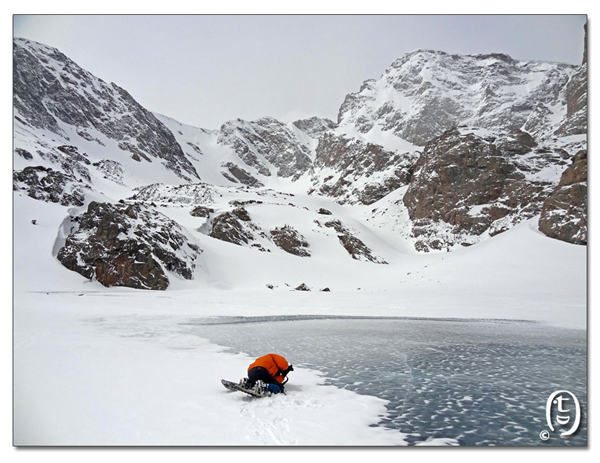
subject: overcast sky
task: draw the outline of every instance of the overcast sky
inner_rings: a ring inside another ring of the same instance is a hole
[[[252,120],[264,116],[272,116],[285,122],[315,115],[337,120],[337,112],[346,94],[358,91],[364,79],[378,78],[391,63],[405,53],[418,49],[431,49],[460,54],[502,52],[520,60],[554,61],[580,65],[583,54],[583,26],[586,20],[585,15],[439,15],[416,16],[412,15],[240,16],[198,15],[175,16],[77,15],[15,15],[14,20],[14,36],[28,38],[57,48],[81,66],[107,82],[113,82],[127,90],[143,107],[197,127],[216,129],[225,121],[237,118]]]

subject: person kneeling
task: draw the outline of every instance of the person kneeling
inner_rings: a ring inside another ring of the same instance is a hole
[[[287,382],[287,374],[294,369],[283,356],[276,354],[270,353],[255,360],[248,368],[248,378],[243,378],[238,385],[245,389],[251,389],[260,394],[265,394],[268,392],[273,394],[280,393],[284,393],[284,386]]]

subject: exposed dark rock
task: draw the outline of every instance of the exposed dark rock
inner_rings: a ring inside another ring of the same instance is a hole
[[[544,202],[539,223],[539,230],[550,237],[574,244],[587,244],[587,210],[588,206],[587,197],[587,150],[582,150],[575,155],[572,163],[563,173],[559,184]]]
[[[214,208],[210,208],[202,206],[196,206],[190,213],[191,216],[198,217],[207,218],[211,216],[209,215],[215,212]]]
[[[304,283],[303,283],[294,289],[297,291],[311,291],[309,286]]]
[[[58,203],[66,206],[71,205],[80,206],[84,204],[85,195],[82,188],[90,186],[80,184],[74,176],[48,168],[40,166],[29,166],[21,171],[13,171],[13,191],[25,191],[31,197],[38,200],[49,202]]]
[[[303,236],[296,230],[292,227],[287,225],[286,226],[272,230],[270,232],[272,241],[280,248],[289,253],[297,256],[306,257],[310,257],[309,244]]]
[[[209,236],[224,241],[239,245],[248,244],[255,239],[252,232],[251,219],[246,209],[242,207],[238,207],[232,211],[225,212],[217,216],[212,220],[211,229]]]
[[[326,209],[322,208],[321,207],[318,211],[319,214],[326,215],[332,215],[332,212]]]
[[[111,160],[102,160],[93,164],[93,166],[96,167],[98,171],[102,172],[104,178],[108,179],[120,185],[124,185],[123,179],[124,171],[122,166],[119,162]]]
[[[33,160],[33,155],[28,151],[24,149],[20,148],[15,148],[15,153],[16,153],[20,156],[26,160]]]
[[[456,244],[472,243],[471,239],[484,233],[496,234],[521,221],[539,214],[542,204],[554,185],[529,179],[521,169],[524,162],[520,156],[531,151],[536,142],[521,133],[517,137],[505,136],[486,140],[472,133],[462,133],[457,128],[446,132],[429,143],[425,148],[416,165],[412,180],[403,200],[413,221],[413,236],[419,239],[416,247],[424,252],[428,249],[440,250]],[[535,166],[530,158],[527,162],[529,175]],[[541,153],[541,156],[557,155],[553,153]]]
[[[75,229],[69,234],[64,245],[59,251],[57,258],[66,267],[90,279],[94,279],[106,286],[125,286],[140,289],[163,290],[169,286],[168,272],[176,273],[186,279],[192,279],[196,259],[201,252],[198,246],[190,242],[180,226],[155,210],[136,204],[129,205],[91,202],[86,212],[77,218]]]
[[[76,131],[79,136],[85,140],[89,141],[93,141],[101,146],[106,146],[103,142],[89,134],[86,130],[79,128]]]
[[[91,183],[91,175],[87,166],[91,163],[85,154],[80,154],[77,148],[73,146],[64,145],[60,146],[53,146],[47,143],[39,142],[36,144],[39,148],[35,154],[42,160],[51,163],[56,166],[53,170],[60,171],[68,177],[80,182]]]
[[[373,254],[370,248],[364,244],[364,242],[355,236],[345,227],[342,224],[339,220],[331,220],[324,224],[325,227],[332,228],[336,231],[340,243],[353,259],[381,264],[388,264],[385,260]]]
[[[252,200],[233,200],[228,203],[235,207],[253,205],[258,205],[263,204],[263,201],[251,199]]]
[[[263,187],[264,185],[258,180],[248,172],[232,162],[222,164],[222,167],[227,170],[222,172],[222,175],[229,180],[235,183],[242,183],[242,184],[254,187]]]
[[[89,159],[87,158],[87,154],[80,154],[76,146],[66,145],[62,145],[57,147],[59,151],[67,155],[67,157],[77,162],[89,165],[90,163]]]
[[[375,202],[401,186],[407,185],[410,180],[412,172],[412,166],[416,160],[416,154],[400,153],[386,150],[382,146],[343,136],[326,133],[319,141],[316,151],[314,166],[313,184],[321,194],[337,198],[340,203],[353,202],[359,202],[367,205]],[[372,181],[361,187],[355,187],[355,181],[373,177]],[[333,170],[339,173],[335,176],[321,177],[321,170],[329,173]]]
[[[200,155],[202,156],[203,154],[202,150],[195,144],[191,142],[188,141],[186,144],[192,148],[196,154]]]
[[[583,134],[587,134],[587,119],[588,107],[587,103],[588,93],[587,89],[588,85],[588,80],[587,75],[588,67],[585,63],[571,79],[568,84],[566,90],[566,99],[567,113],[563,123],[558,128],[554,133],[560,136]]]
[[[319,138],[325,133],[329,131],[334,129],[337,125],[329,119],[314,116],[309,118],[295,121],[293,125],[311,137],[315,139]]]

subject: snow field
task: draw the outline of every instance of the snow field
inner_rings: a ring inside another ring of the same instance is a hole
[[[125,317],[135,324],[136,318],[164,312],[163,301],[132,298],[131,294],[113,295],[117,302],[111,304],[110,297],[62,293],[58,294],[31,294],[19,298],[20,310],[15,313],[15,416],[14,445],[120,446],[221,446],[289,445],[312,446],[353,445],[400,445],[404,443],[401,433],[372,426],[385,411],[385,400],[364,396],[323,384],[318,372],[296,367],[286,395],[259,400],[225,390],[220,383],[221,378],[236,380],[243,376],[253,358],[243,354],[233,355],[199,337],[161,332],[159,322],[148,325],[155,328],[133,335],[128,331],[119,333],[119,325],[113,325],[108,329],[98,329],[106,318]],[[183,311],[172,308],[180,316]]]

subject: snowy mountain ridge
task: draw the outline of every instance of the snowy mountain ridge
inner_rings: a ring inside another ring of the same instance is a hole
[[[254,121],[235,120],[224,123],[218,131],[192,127],[142,108],[125,90],[94,77],[57,50],[25,39],[14,39],[14,65],[15,147],[13,185],[15,195],[62,205],[67,226],[53,247],[53,255],[81,230],[80,221],[91,203],[142,205],[147,221],[133,220],[128,238],[144,237],[143,243],[104,237],[98,247],[104,251],[89,261],[92,268],[104,270],[85,274],[107,285],[126,285],[133,279],[122,270],[138,260],[142,243],[145,261],[152,262],[156,280],[177,279],[165,248],[170,238],[151,240],[155,219],[165,237],[182,235],[194,253],[193,274],[205,281],[224,277],[219,269],[230,268],[222,246],[235,255],[247,248],[249,263],[285,268],[279,279],[263,282],[271,286],[284,286],[283,279],[313,271],[315,276],[350,262],[359,276],[366,266],[391,267],[407,253],[457,250],[488,239],[542,215],[555,238],[584,245],[587,240],[587,171],[586,138],[587,64],[580,67],[553,63],[519,62],[505,55],[457,56],[442,52],[416,51],[397,59],[378,80],[367,80],[359,92],[347,95],[336,122],[315,117],[286,124],[268,116]],[[128,221],[117,208],[95,206],[104,216],[85,220],[103,222],[109,231]],[[563,181],[564,173],[575,165],[578,173]],[[107,284],[99,275],[111,275]],[[552,209],[544,204],[552,196]],[[326,260],[329,264],[314,272]]]
[[[19,126],[16,130],[34,128],[47,130],[69,142],[72,138],[105,146],[110,145],[111,150],[120,153],[115,161],[121,161],[125,154],[138,163],[151,163],[156,159],[169,171],[186,181],[198,180],[199,176],[176,142],[171,132],[150,112],[137,103],[128,92],[113,83],[109,85],[83,69],[57,50],[28,40],[14,39],[14,105],[15,119]]]
[[[566,118],[565,93],[567,84],[577,71],[578,66],[555,63],[517,61],[505,54],[471,55],[452,55],[441,51],[420,50],[407,54],[392,63],[378,80],[373,79],[365,81],[359,92],[348,95],[340,108],[338,119],[339,125],[352,124],[361,132],[366,133],[377,125],[385,131],[392,131],[400,137],[421,146],[444,131],[459,125],[465,125],[490,129],[503,129],[507,131],[522,130],[537,138],[550,136]]]

